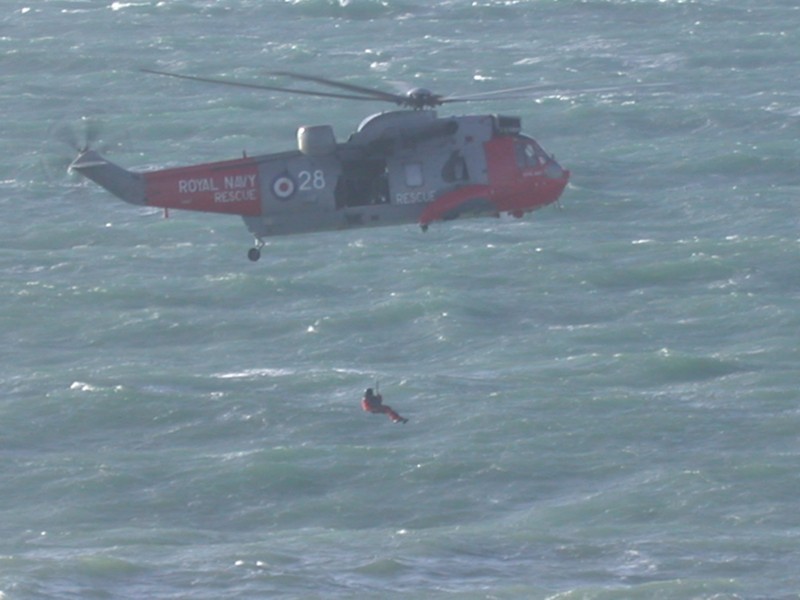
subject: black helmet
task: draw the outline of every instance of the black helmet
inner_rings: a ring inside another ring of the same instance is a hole
[[[373,396],[374,394],[373,390],[372,388],[368,388],[365,392],[365,395],[368,396]]]

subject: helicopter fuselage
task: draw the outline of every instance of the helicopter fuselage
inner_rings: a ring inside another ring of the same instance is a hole
[[[432,110],[401,110],[377,114],[365,119],[347,141],[338,144],[329,125],[298,128],[298,150],[136,174],[116,166],[91,150],[81,153],[70,167],[132,204],[177,209],[240,215],[259,244],[249,252],[251,260],[257,260],[263,237],[359,227],[418,223],[425,230],[431,222],[465,216],[511,214],[517,217],[558,200],[570,176],[534,139],[522,134],[519,118],[491,115],[440,117]]]

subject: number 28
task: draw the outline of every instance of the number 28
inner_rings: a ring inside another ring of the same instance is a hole
[[[299,186],[300,191],[305,191],[320,190],[326,188],[325,176],[323,170],[317,170],[313,171],[302,171],[298,172]]]

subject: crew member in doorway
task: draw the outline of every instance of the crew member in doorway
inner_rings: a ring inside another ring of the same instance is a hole
[[[407,423],[408,419],[402,417],[389,406],[383,404],[383,400],[381,394],[375,394],[372,388],[368,388],[365,392],[362,402],[362,407],[364,411],[377,414],[387,414],[394,423]]]

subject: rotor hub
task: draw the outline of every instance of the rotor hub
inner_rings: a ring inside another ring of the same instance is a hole
[[[415,109],[419,109],[438,106],[442,104],[441,96],[435,94],[428,89],[419,87],[421,88],[413,88],[406,93],[406,99],[405,103],[409,106]]]

